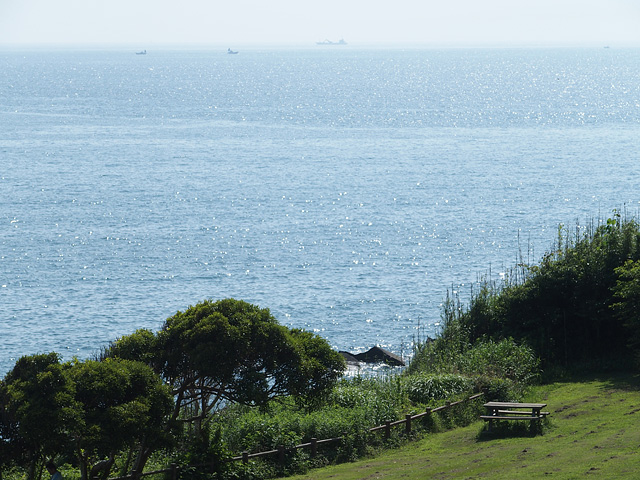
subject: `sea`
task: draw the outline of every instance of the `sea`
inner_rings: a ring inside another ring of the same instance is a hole
[[[246,47],[233,56],[220,49],[159,48],[141,56],[125,48],[69,50],[0,50],[0,376],[9,371],[20,356],[55,351],[65,360],[92,358],[111,341],[140,329],[160,330],[166,318],[205,299],[237,298],[269,309],[282,325],[316,332],[337,349],[358,353],[377,345],[408,359],[416,343],[439,334],[443,301],[449,293],[465,302],[480,280],[503,281],[517,263],[536,263],[555,243],[560,229],[576,233],[617,213],[635,217],[640,207],[640,49],[612,48],[367,48],[313,45],[308,48]]]

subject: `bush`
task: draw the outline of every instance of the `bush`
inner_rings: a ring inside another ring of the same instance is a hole
[[[213,473],[219,477],[225,474],[229,469],[229,465],[228,460],[230,456],[221,438],[221,430],[219,426],[212,432],[208,424],[201,429],[200,435],[194,436],[186,436],[181,450],[173,460],[176,464],[180,466],[180,479],[197,480],[210,478]],[[200,467],[188,467],[195,465],[202,465],[209,464],[208,468]]]
[[[459,349],[449,350],[445,341],[439,338],[423,346],[415,355],[409,367],[408,371],[414,374],[422,373],[441,374],[455,374],[469,377],[484,376],[482,377],[508,379],[516,383],[524,385],[531,384],[538,380],[540,372],[539,367],[540,362],[531,348],[525,345],[519,345],[512,339],[506,339],[497,342],[490,339],[478,342],[473,346],[467,345],[466,349]]]
[[[517,401],[521,398],[523,391],[523,387],[518,385],[510,379],[482,376],[474,377],[475,386],[476,390],[483,393],[485,401],[501,401],[506,402],[513,401]]]
[[[295,405],[271,405],[269,411],[260,411],[252,409],[233,407],[224,412],[216,419],[222,427],[222,437],[229,450],[238,454],[243,451],[256,452],[275,450],[281,445],[288,448],[308,442],[313,438],[323,439],[343,437],[342,441],[325,444],[319,450],[315,463],[323,464],[339,460],[352,460],[368,452],[369,429],[372,425],[371,418],[376,404],[372,403],[366,408],[350,408],[333,405],[310,412],[295,408]],[[307,451],[299,451],[288,453],[286,463],[291,471],[300,471],[311,464]],[[265,459],[262,463],[274,466],[277,462],[277,455]]]
[[[525,385],[534,383],[539,377],[539,360],[531,348],[525,345],[517,345],[513,339],[507,339],[497,342],[492,340],[482,341],[471,348],[458,359],[458,367],[461,372],[468,375],[482,375],[510,380]]]
[[[404,441],[401,429],[393,429],[390,442],[382,434],[370,432],[370,428],[403,418],[405,414],[423,412],[424,404],[454,399],[472,391],[475,384],[471,379],[458,375],[437,375],[391,376],[383,378],[364,378],[344,379],[338,383],[322,407],[310,411],[301,408],[293,399],[270,403],[266,409],[260,410],[235,405],[226,408],[217,415],[215,421],[221,428],[223,442],[234,455],[239,455],[242,451],[255,452],[275,450],[281,445],[288,449],[284,465],[278,464],[278,454],[252,461],[254,471],[259,472],[266,478],[276,472],[280,475],[303,472],[308,468],[343,461],[351,461],[385,447]],[[467,423],[479,415],[477,402],[465,402],[452,409],[426,418],[414,426],[414,431],[437,430]],[[317,456],[312,459],[308,449],[292,449],[297,445],[310,442],[312,438],[327,439],[338,437],[342,440],[319,446]]]
[[[417,374],[406,377],[405,382],[405,386],[409,398],[412,402],[426,404],[434,400],[451,399],[457,397],[462,393],[467,393],[473,390],[473,381],[469,378],[458,375],[448,374],[443,375],[423,374]]]
[[[328,400],[328,405],[347,408],[355,408],[361,411],[367,412],[371,425],[379,425],[388,420],[393,420],[397,418],[403,409],[408,403],[408,398],[402,380],[398,375],[380,378],[368,378],[358,377],[341,381],[334,389]]]

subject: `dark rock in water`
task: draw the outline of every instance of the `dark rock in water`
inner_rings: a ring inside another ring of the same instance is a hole
[[[343,357],[348,365],[351,364],[358,364],[361,362],[354,355],[348,352],[344,351],[340,351],[337,353],[340,353]]]
[[[363,362],[370,363],[384,363],[390,366],[405,366],[405,364],[400,357],[388,351],[376,346],[372,348],[366,352],[355,355],[357,359]]]
[[[349,354],[358,361],[368,363],[383,363],[392,366],[405,366],[404,361],[398,356],[388,351],[376,346],[366,352],[354,355]]]

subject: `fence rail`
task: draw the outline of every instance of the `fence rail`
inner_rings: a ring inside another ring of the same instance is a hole
[[[483,396],[483,393],[479,393],[455,402],[446,402],[445,405],[433,408],[427,408],[424,412],[414,415],[407,414],[404,419],[393,421],[388,421],[384,424],[370,428],[369,432],[385,431],[385,438],[390,438],[392,427],[405,424],[405,433],[411,433],[412,425],[412,421],[425,417],[438,412],[443,411],[460,404],[471,401]],[[317,446],[324,444],[342,441],[344,436],[325,439],[320,439],[312,438],[310,442],[297,445],[288,448],[281,446],[272,450],[254,453],[244,452],[239,456],[231,457],[230,461],[241,461],[246,464],[250,459],[255,458],[265,457],[277,454],[281,463],[284,462],[285,454],[292,451],[303,448],[310,448],[312,457],[317,456]],[[138,474],[139,477],[165,473],[170,473],[172,480],[178,479],[178,471],[180,467],[175,464],[171,464],[169,468],[145,472]],[[184,466],[183,468],[213,467],[212,463],[203,463],[200,464]],[[111,478],[107,480],[130,480],[137,477],[132,474],[130,475]]]

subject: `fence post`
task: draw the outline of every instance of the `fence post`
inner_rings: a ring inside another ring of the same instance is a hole
[[[311,457],[314,458],[317,454],[317,438],[313,437],[315,438],[311,438]]]
[[[428,406],[425,410],[426,415],[422,418],[424,419],[422,425],[426,425],[428,429],[428,426],[431,424],[428,422],[432,421],[432,409],[429,407]]]
[[[242,454],[242,461],[244,464],[248,464],[249,457],[247,456],[249,455],[248,451],[243,451]]]
[[[391,434],[391,421],[385,421],[385,439],[389,439]]]
[[[170,465],[171,469],[171,479],[173,480],[177,480],[178,476],[178,469],[177,464],[173,463]]]
[[[406,414],[405,417],[406,422],[405,425],[405,432],[407,435],[411,433],[412,427],[412,415],[410,414]]]
[[[279,447],[278,445],[278,457],[280,465],[282,465],[284,464],[285,456],[285,449],[284,445],[280,445]]]

